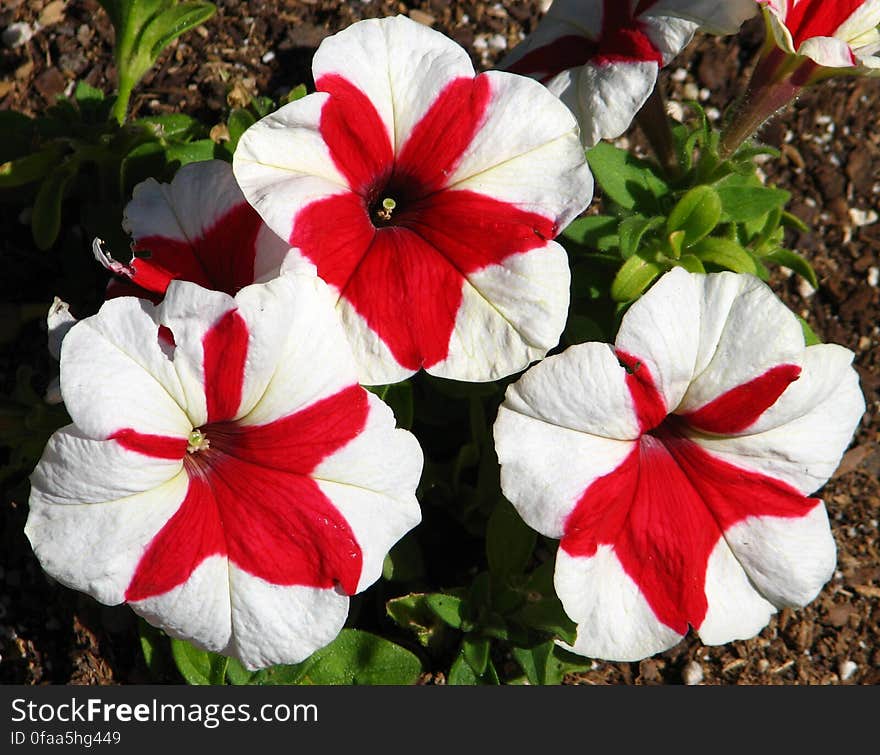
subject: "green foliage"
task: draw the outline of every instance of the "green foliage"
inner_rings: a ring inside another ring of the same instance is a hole
[[[115,31],[114,57],[116,62],[118,81],[118,95],[113,108],[113,114],[120,125],[125,121],[129,98],[134,87],[155,62],[164,49],[182,34],[204,22],[214,14],[216,8],[211,2],[179,2],[175,0],[98,0],[109,16]]]
[[[588,160],[602,193],[606,214],[576,219],[560,238],[569,252],[574,269],[602,280],[610,268],[614,271],[608,290],[616,317],[666,271],[678,266],[697,273],[727,270],[755,275],[767,281],[769,264],[785,265],[817,286],[816,274],[805,259],[784,247],[785,227],[804,228],[802,223],[783,210],[790,198],[789,192],[764,185],[754,164],[755,157],[775,154],[775,150],[756,145],[746,145],[725,161],[718,156],[719,134],[712,130],[700,106],[692,105],[697,116],[695,125],[672,128],[679,163],[669,176],[658,166],[604,142],[587,152]],[[575,297],[570,317],[589,317],[595,322],[596,298]],[[566,342],[579,342],[583,335],[569,331]]]
[[[171,649],[175,664],[186,682],[191,685],[221,685],[225,683],[227,665],[229,661],[227,657],[199,649],[182,640],[171,639]]]

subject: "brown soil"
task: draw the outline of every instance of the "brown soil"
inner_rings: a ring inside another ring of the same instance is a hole
[[[871,213],[880,209],[880,82],[856,80],[824,86],[808,94],[763,130],[764,141],[783,150],[783,159],[762,164],[770,180],[794,193],[791,208],[812,230],[792,237],[790,245],[810,259],[820,277],[820,288],[813,293],[795,277],[776,276],[775,285],[788,304],[811,323],[821,338],[853,349],[868,407],[861,429],[834,479],[823,489],[839,550],[839,570],[818,598],[803,611],[782,611],[756,639],[708,648],[692,636],[670,651],[640,663],[602,663],[568,681],[587,684],[668,684],[701,678],[703,684],[880,684],[880,482],[880,359],[878,355],[880,224]],[[488,68],[536,25],[542,2],[499,2],[361,0],[347,4],[328,0],[220,0],[217,16],[173,45],[137,89],[132,105],[137,116],[182,110],[213,124],[221,121],[230,101],[251,93],[282,94],[301,81],[310,84],[309,59],[322,38],[361,18],[405,13],[446,33],[470,50],[478,68]],[[133,616],[127,608],[105,608],[81,595],[54,585],[43,575],[21,531],[27,510],[19,491],[3,496],[0,580],[0,682],[31,684],[60,683],[106,684],[150,682],[141,659]],[[40,26],[28,44],[0,51],[0,108],[37,113],[79,78],[108,91],[113,88],[112,29],[95,0],[5,0],[0,15],[0,31],[16,21]],[[663,73],[670,99],[700,99],[714,117],[741,90],[760,39],[760,29],[753,24],[732,40],[701,39]]]

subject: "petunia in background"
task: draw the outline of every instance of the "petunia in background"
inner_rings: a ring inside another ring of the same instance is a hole
[[[248,129],[239,141],[232,165],[243,192],[271,228],[314,265],[338,295],[338,305],[365,384],[398,382],[422,368],[438,376],[471,381],[487,381],[519,371],[557,345],[567,316],[570,275],[565,251],[552,239],[589,204],[594,186],[578,137],[577,123],[567,109],[536,82],[501,71],[475,75],[468,53],[445,36],[402,16],[360,22],[323,41],[312,62],[317,92],[285,106]]]
[[[70,326],[61,346],[61,392],[73,423],[53,434],[33,475],[26,532],[44,569],[57,580],[111,605],[126,602],[149,622],[200,647],[235,656],[250,668],[300,661],[335,638],[347,617],[349,597],[377,580],[389,548],[421,519],[415,492],[422,468],[422,453],[413,435],[396,427],[391,409],[357,384],[355,366],[326,286],[313,275],[288,273],[270,282],[246,287],[234,298],[187,282],[172,281],[160,306],[134,297],[112,298],[97,314]],[[159,337],[159,328],[169,328],[174,344]]]
[[[555,588],[566,612],[579,626],[573,650],[587,656],[615,660],[637,660],[669,648],[693,627],[707,645],[721,644],[755,635],[781,606],[802,606],[811,601],[834,572],[836,551],[823,502],[808,495],[822,486],[834,471],[865,409],[850,351],[835,345],[805,346],[799,321],[758,278],[730,273],[699,275],[676,269],[666,275],[625,314],[615,345],[586,342],[544,360],[508,389],[494,428],[503,491],[529,525],[548,537],[561,538],[555,569]]]
[[[212,160],[184,165],[175,175],[170,184],[163,184],[151,178],[135,187],[132,199],[125,208],[123,226],[132,236],[134,257],[128,265],[109,258],[97,242],[93,248],[97,259],[116,276],[108,286],[108,297],[131,295],[160,301],[172,279],[190,281],[204,287],[234,295],[245,286],[277,277],[289,251],[289,246],[266,226],[241,193],[228,162]]]
[[[759,0],[772,31],[775,43],[785,54],[809,57],[818,67],[839,69],[856,68],[858,72],[880,75],[880,14],[880,0],[777,0]],[[846,71],[825,71],[824,75],[842,73]]]
[[[584,143],[589,148],[603,139],[619,137],[627,129],[654,89],[659,71],[686,47],[698,29],[719,33],[735,33],[745,20],[757,13],[754,0],[731,0],[727,2],[708,2],[704,0],[555,0],[535,31],[501,63],[501,68],[538,79],[568,106],[578,119]]]

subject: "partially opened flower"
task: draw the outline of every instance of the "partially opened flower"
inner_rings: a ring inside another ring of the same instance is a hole
[[[341,314],[361,368],[361,383],[375,384],[399,381],[421,368],[439,376],[482,382],[521,370],[557,344],[567,316],[570,275],[565,251],[552,240],[590,201],[593,187],[574,119],[562,104],[534,81],[496,71],[476,76],[466,51],[441,34],[402,16],[359,22],[323,42],[314,57],[313,70],[318,92],[289,104],[252,126],[241,138],[234,157],[234,171],[244,193],[269,226],[312,263],[337,294]]]
[[[862,73],[880,74],[880,13],[880,0],[758,0],[763,7],[776,43],[787,54],[807,57],[822,68],[855,69]]]
[[[494,428],[503,491],[529,525],[560,542],[554,584],[567,614],[579,625],[574,650],[587,656],[632,661],[672,647],[692,626],[707,645],[755,636],[780,606],[802,606],[813,599],[833,572],[837,553],[823,502],[808,495],[823,485],[835,469],[865,409],[850,351],[835,345],[805,346],[799,322],[758,278],[730,273],[697,276],[676,268],[665,276],[625,314],[615,345],[585,343],[543,361],[509,388]]]
[[[730,0],[726,2],[710,2],[706,0],[555,0],[535,31],[502,62],[501,68],[535,78],[543,83],[569,107],[579,120],[584,144],[590,148],[603,138],[616,138],[627,129],[654,89],[659,71],[684,49],[698,28],[719,33],[733,33],[757,10],[753,0]]]
[[[151,623],[209,650],[236,656],[249,668],[300,661],[335,638],[347,616],[349,597],[377,580],[389,547],[421,519],[414,493],[422,467],[422,453],[413,435],[396,429],[392,410],[357,384],[355,367],[328,290],[314,275],[289,275],[244,288],[235,298],[185,282],[172,282],[160,306],[132,297],[111,299],[95,316],[79,321],[64,337],[61,355],[61,390],[73,423],[53,434],[34,473],[26,532],[44,569],[56,579],[107,604],[128,603]],[[174,346],[158,336],[160,326],[171,330]]]
[[[97,241],[94,248],[97,259],[117,276],[108,287],[108,297],[132,295],[159,301],[171,280],[191,281],[204,287],[234,295],[245,286],[277,277],[290,247],[268,228],[244,198],[234,178],[230,164],[219,160],[213,160],[188,164],[179,169],[170,184],[162,184],[151,178],[137,185],[124,213],[123,226],[132,236],[134,257],[128,265],[108,258]]]

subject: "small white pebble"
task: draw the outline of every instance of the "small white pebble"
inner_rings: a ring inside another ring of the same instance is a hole
[[[507,41],[505,37],[500,34],[496,34],[488,39],[488,44],[489,48],[495,51],[502,51],[507,49]]]
[[[853,224],[858,227],[870,225],[876,222],[880,219],[880,215],[874,210],[867,210],[867,211],[856,208],[850,208],[849,211],[850,218]]]
[[[812,286],[807,280],[803,278],[799,278],[797,286],[798,291],[802,298],[808,299],[814,295],[816,291]]]
[[[857,347],[859,351],[867,351],[871,346],[872,342],[869,336],[860,336]]]
[[[850,660],[845,660],[840,663],[839,668],[839,676],[842,681],[847,681],[853,677],[858,668],[857,664]]]
[[[671,118],[680,123],[684,121],[685,117],[684,108],[681,103],[675,101],[671,101],[666,104],[667,111]]]
[[[683,86],[683,95],[685,99],[690,100],[697,100],[699,96],[699,90],[697,86],[693,82],[689,82]]]
[[[687,69],[683,68],[678,68],[672,72],[671,77],[673,81],[680,83],[684,82],[688,78],[688,73]]]
[[[14,48],[24,44],[30,40],[33,36],[34,32],[33,28],[28,23],[22,22],[18,22],[10,25],[0,33],[0,38],[5,46],[10,48]]]
[[[711,95],[711,91],[707,88],[704,87],[699,90],[699,97],[700,101],[704,102],[708,100]]]
[[[699,685],[703,681],[704,677],[702,666],[696,661],[692,661],[684,668],[682,676],[684,683],[689,686]]]
[[[267,64],[274,60],[276,56],[273,50],[268,51],[262,56],[261,61],[265,64]]]
[[[721,117],[721,112],[718,108],[712,107],[706,108],[706,115],[709,120],[713,122],[718,121]]]
[[[867,276],[867,282],[869,286],[873,287],[877,287],[880,282],[880,267],[874,266],[868,267]]]
[[[473,46],[474,50],[481,53],[486,51],[488,48],[488,42],[486,37],[482,36],[478,36],[474,39]]]

